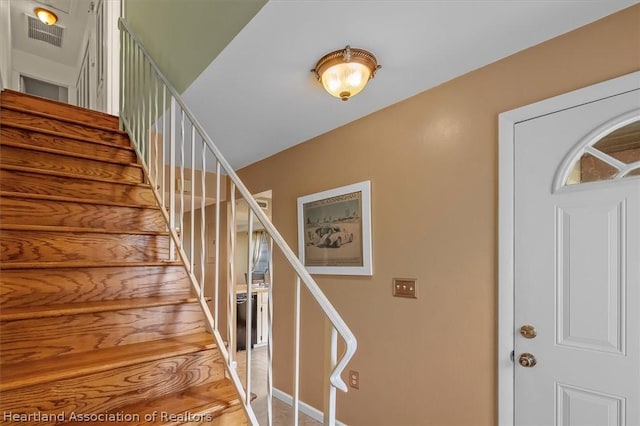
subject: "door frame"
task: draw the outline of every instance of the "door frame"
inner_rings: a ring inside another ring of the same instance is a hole
[[[120,31],[118,25],[118,19],[123,16],[124,4],[124,0],[107,0],[103,1],[105,23],[103,27],[104,32],[105,73],[104,90],[105,101],[104,105],[106,114],[119,115],[120,111],[119,109],[120,77]]]
[[[514,426],[515,382],[514,384],[515,364],[511,357],[514,347],[514,292],[515,288],[514,265],[514,246],[515,230],[514,225],[515,203],[515,165],[514,160],[515,127],[518,123],[623,93],[640,87],[640,71],[639,71],[567,93],[499,114],[498,122],[499,128],[499,161],[498,246],[499,263],[498,268],[498,337],[497,360],[498,382],[498,421],[500,426]]]

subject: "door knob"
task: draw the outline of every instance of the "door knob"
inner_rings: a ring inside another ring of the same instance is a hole
[[[535,338],[538,335],[534,326],[529,324],[524,324],[520,329],[520,333],[524,338],[531,339]]]
[[[529,353],[524,353],[519,356],[519,364],[524,367],[529,367],[527,368],[533,367],[536,365],[537,361],[534,355]]]

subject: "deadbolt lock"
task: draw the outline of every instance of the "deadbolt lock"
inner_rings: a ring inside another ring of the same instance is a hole
[[[524,353],[519,356],[519,364],[523,367],[529,367],[527,368],[534,367],[537,363],[537,361],[534,355],[529,353]]]
[[[535,338],[538,335],[534,326],[529,324],[524,324],[520,329],[520,333],[524,338],[531,339]]]

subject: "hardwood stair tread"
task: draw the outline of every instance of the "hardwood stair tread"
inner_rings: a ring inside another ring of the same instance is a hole
[[[57,262],[20,262],[10,263],[0,262],[0,270],[9,269],[37,269],[41,268],[45,269],[62,268],[69,268],[73,269],[77,268],[106,267],[125,267],[148,266],[183,266],[182,262],[175,260],[177,261],[157,261],[135,262],[124,262],[120,261],[110,262],[97,262],[79,261]]]
[[[29,173],[41,175],[45,175],[66,178],[89,181],[115,184],[133,187],[149,188],[148,183],[142,183],[126,182],[118,180],[87,176],[55,171],[45,170],[27,167],[10,165],[0,164],[0,169],[9,170],[19,172]]]
[[[130,145],[120,145],[116,143],[74,135],[48,129],[40,128],[19,123],[3,122],[1,126],[23,130],[29,132],[38,133],[61,138],[71,139],[90,144],[98,145],[135,152],[135,149]]]
[[[19,146],[10,143],[8,144],[0,144],[0,155],[2,159],[2,164],[8,166],[17,166],[68,174],[72,176],[96,178],[125,182],[138,183],[144,182],[144,172],[140,164],[124,163],[113,161],[104,161],[103,159],[86,157],[82,158],[67,154],[68,151],[50,152],[45,149],[31,145]]]
[[[140,417],[140,422],[127,423],[130,425],[146,425],[151,424],[174,425],[188,424],[192,421],[198,422],[199,417],[206,422],[210,421],[223,414],[227,410],[235,408],[241,409],[240,400],[231,380],[225,378],[215,382],[191,387],[182,391],[169,394],[159,398],[121,407],[113,412],[138,413]],[[154,412],[159,413],[156,422],[145,422],[145,415],[152,416]],[[105,424],[118,424],[114,422]],[[164,414],[164,418],[159,417]]]
[[[39,412],[43,414],[53,414],[61,411],[92,414],[118,410],[123,406],[159,398],[167,394],[177,393],[192,387],[215,382],[224,378],[224,370],[218,349],[213,348],[162,359],[133,364],[100,372],[30,386],[26,388],[19,388],[2,393],[2,407],[4,411],[11,411],[20,413]],[[98,424],[88,420],[88,424]]]
[[[3,106],[12,105],[22,105],[33,109],[38,108],[47,107],[47,109],[57,111],[55,112],[65,111],[83,115],[85,119],[93,121],[98,120],[106,123],[113,128],[118,128],[119,124],[119,117],[114,115],[99,111],[88,109],[68,103],[54,100],[9,89],[5,89],[1,91],[0,102]],[[34,104],[38,104],[37,108]]]
[[[76,120],[65,116],[57,115],[13,105],[3,105],[2,109],[10,110],[36,116],[43,118],[65,122],[71,124],[82,126],[87,128],[119,134],[124,136],[128,136],[127,132],[117,129]]]
[[[166,234],[155,234],[135,233],[131,234],[115,233],[55,232],[36,230],[25,231],[0,228],[0,261],[9,263],[91,261],[95,262],[130,261],[134,262],[159,261],[169,258],[171,247],[171,237]]]
[[[48,194],[58,196],[80,198],[92,200],[107,200],[111,202],[136,204],[148,206],[158,206],[157,198],[149,184],[136,183],[132,182],[126,183],[111,179],[100,179],[83,177],[75,175],[70,176],[59,173],[53,173],[31,168],[23,168],[12,166],[5,166],[0,164],[0,190],[24,193]]]
[[[118,299],[106,301],[74,303],[66,304],[43,306],[37,306],[17,308],[3,308],[0,312],[0,321],[13,321],[27,319],[54,317],[66,315],[74,315],[88,313],[107,312],[111,311],[173,305],[189,303],[190,304],[197,303],[199,299],[192,297],[160,296],[156,297],[125,299]]]
[[[134,230],[128,229],[112,229],[82,227],[60,226],[38,225],[6,224],[0,223],[0,230],[23,231],[35,231],[50,232],[89,233],[112,234],[141,235],[170,236],[169,232],[155,231]]]
[[[62,226],[117,230],[129,230],[163,232],[167,232],[168,227],[164,216],[159,209],[148,209],[90,203],[83,203],[45,199],[36,199],[21,197],[4,196],[0,201],[0,223],[9,224],[51,226]]]
[[[202,301],[191,303],[182,303],[143,307],[130,306],[125,309],[97,312],[87,312],[57,316],[28,318],[22,320],[0,321],[1,344],[0,355],[3,364],[32,361],[108,348],[208,331],[202,309]]]
[[[54,117],[40,114],[36,112],[26,111],[14,108],[0,108],[0,120],[4,123],[14,123],[41,129],[45,129],[66,135],[73,135],[84,138],[105,141],[125,146],[130,145],[130,141],[127,135],[116,129],[109,129],[93,128],[88,126],[84,123],[74,122],[62,117]]]
[[[160,210],[160,207],[156,206],[127,203],[115,202],[97,199],[89,199],[59,196],[45,194],[27,193],[8,191],[0,191],[0,200],[5,197],[16,198],[33,199],[53,201],[70,202],[84,204],[104,205],[106,206],[123,207],[145,209],[156,210]]]
[[[186,298],[193,297],[192,285],[185,269],[182,265],[144,266],[73,268],[5,269],[0,272],[0,305],[3,309],[30,306],[41,306],[133,298],[167,296]]]
[[[0,140],[18,143],[35,147],[55,148],[60,151],[75,153],[80,153],[92,156],[97,159],[113,159],[125,162],[139,162],[134,149],[130,146],[118,145],[113,145],[106,143],[97,143],[84,141],[62,136],[58,136],[37,131],[30,130],[17,127],[3,123],[0,127]]]
[[[187,335],[96,350],[86,353],[78,353],[22,363],[5,364],[0,371],[0,392],[21,387],[94,373],[133,364],[156,360],[199,351],[216,347],[213,337],[210,333],[197,333]]]
[[[107,141],[95,138],[91,138],[85,136],[67,133],[50,129],[42,128],[19,123],[12,123],[3,121],[2,125],[4,126],[17,128],[29,131],[48,134],[52,136],[62,137],[81,141],[91,143],[122,148],[125,149],[133,149],[130,145],[121,145],[111,141]]]
[[[67,157],[71,157],[88,160],[132,167],[142,169],[142,165],[135,162],[131,162],[119,161],[115,159],[110,159],[98,158],[94,156],[56,149],[52,148],[42,147],[10,141],[0,140],[0,146],[8,146],[33,151],[38,151]]]

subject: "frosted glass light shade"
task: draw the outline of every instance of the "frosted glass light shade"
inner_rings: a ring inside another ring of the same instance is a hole
[[[33,10],[35,14],[38,17],[41,22],[47,25],[53,25],[57,22],[58,18],[55,13],[46,9],[42,8],[37,8]]]
[[[364,88],[371,76],[371,70],[363,64],[353,62],[349,63],[342,63],[331,66],[322,74],[321,80],[325,90],[333,96],[346,100],[350,97],[356,95]]]
[[[346,45],[345,49],[332,52],[320,59],[312,71],[328,93],[345,101],[357,94],[365,87],[369,80],[374,77],[377,70],[381,68],[377,63],[375,56],[369,52],[361,49],[356,49]]]

